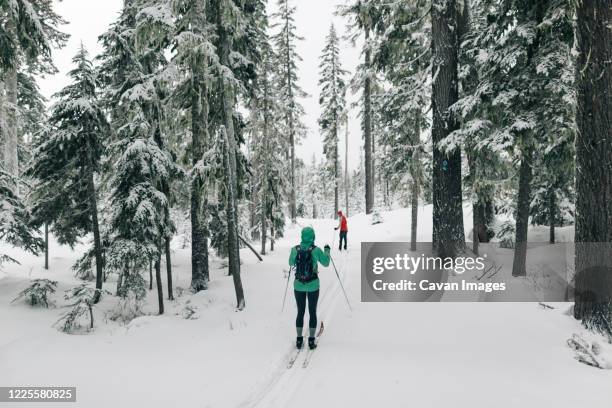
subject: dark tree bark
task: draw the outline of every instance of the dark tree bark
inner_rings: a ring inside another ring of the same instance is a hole
[[[612,69],[612,45],[611,37],[612,11],[609,0],[582,0],[577,3],[576,47],[578,52],[576,71],[577,106],[576,121],[578,130],[576,140],[577,166],[576,185],[577,189],[576,214],[575,301],[574,316],[587,324],[612,333],[611,315],[612,295],[612,273],[610,268],[612,233],[612,172],[610,166],[612,162]]]
[[[241,280],[240,271],[240,258],[238,236],[236,217],[236,198],[234,188],[236,183],[235,179],[236,175],[231,167],[231,156],[236,154],[229,140],[229,135],[222,131],[225,143],[226,152],[225,157],[227,209],[228,241],[229,248],[228,255],[230,273],[233,279],[237,301],[237,309],[242,310],[245,306],[244,293]]]
[[[532,165],[534,144],[535,138],[540,135],[534,134],[532,130],[528,130],[519,135],[519,143],[521,155],[521,165],[519,171],[519,188],[517,200],[516,231],[515,247],[512,274],[514,276],[526,276],[526,264],[528,233],[528,225],[531,196],[531,184],[533,172]],[[526,63],[528,67],[533,73],[537,72],[536,62],[535,57],[539,50],[541,32],[538,28],[534,40],[527,46],[527,59]],[[535,8],[534,13],[533,22],[537,28],[543,20],[548,2],[542,1],[532,3],[525,3],[528,5],[523,12],[531,14],[530,7]],[[534,107],[538,102],[535,97],[527,93],[525,97],[527,100],[527,107]]]
[[[49,238],[48,223],[45,223],[44,228],[44,242],[45,258],[45,262],[44,269],[48,270],[49,268]]]
[[[365,79],[364,86],[364,92],[363,96],[364,100],[363,117],[364,144],[365,154],[365,198],[366,214],[372,213],[374,206],[373,175],[372,135],[371,112],[371,79],[368,74]],[[364,64],[366,69],[369,69],[371,65],[371,51],[368,44],[370,36],[370,29],[366,26],[365,34],[366,47]]]
[[[207,289],[209,278],[208,253],[208,235],[205,212],[207,206],[203,180],[199,176],[194,176],[191,185],[191,209],[190,213],[192,242],[192,253],[191,257],[192,269],[191,289],[196,292]],[[191,107],[192,135],[192,160],[194,167],[202,159],[208,139],[208,104],[206,98],[206,90],[204,84],[204,75],[201,71],[201,67],[194,63],[192,70],[192,103]]]
[[[345,213],[348,218],[349,215],[349,188],[350,190],[349,182],[348,159],[349,134],[348,117],[347,115],[345,122],[345,168],[344,181],[345,203]]]
[[[526,276],[526,261],[530,204],[532,172],[532,149],[526,146],[523,150],[523,155],[519,171],[519,188],[517,202],[516,227],[516,234],[512,276]]]
[[[90,216],[92,224],[92,230],[94,238],[94,251],[96,267],[96,291],[94,295],[94,303],[97,304],[100,300],[103,283],[103,269],[102,250],[98,219],[96,190],[94,180],[93,149],[88,145],[87,158],[87,166],[85,166],[87,181],[87,190]]]
[[[465,243],[463,224],[461,167],[461,152],[459,147],[448,153],[440,151],[437,144],[457,128],[457,123],[449,108],[458,100],[458,85],[457,68],[458,60],[457,17],[456,4],[455,0],[432,0],[432,25],[433,83],[432,101],[433,119],[432,133],[433,153],[433,239],[439,255],[443,257],[456,257],[457,250],[464,247]]]
[[[335,142],[334,153],[334,219],[338,218],[339,204],[339,184],[340,178],[339,159],[338,136],[338,128],[337,124],[338,122],[336,119],[336,123],[334,126],[334,138]]]
[[[153,263],[150,259],[149,264],[149,279],[150,277],[149,284],[149,290],[152,290],[153,288]]]
[[[174,300],[173,291],[172,269],[171,260],[170,238],[166,238],[165,241],[166,268],[167,275],[168,295],[168,300]]]
[[[549,211],[548,209],[549,215],[549,243],[554,244],[555,242],[555,223],[557,210],[555,192],[554,187],[551,186],[549,190]]]
[[[161,278],[161,253],[155,261],[155,269],[156,281],[158,297],[158,301],[159,315],[162,315],[164,312],[163,286]]]

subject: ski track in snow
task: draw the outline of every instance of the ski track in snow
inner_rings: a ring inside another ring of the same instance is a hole
[[[288,406],[289,401],[295,394],[302,378],[308,375],[314,359],[316,365],[316,355],[322,350],[318,349],[312,354],[308,367],[302,367],[308,351],[306,344],[291,368],[287,368],[288,361],[295,347],[292,343],[289,351],[284,353],[277,368],[267,380],[257,387],[257,391],[240,404],[238,408],[263,408]],[[323,314],[318,314],[319,326],[322,321],[325,327],[324,332],[330,329],[328,325],[332,320],[333,314],[340,297],[343,301],[343,293],[334,272],[334,283],[331,288],[328,287],[318,304],[318,310]],[[346,289],[348,283],[346,269],[346,252],[340,255],[341,263],[337,264],[339,276]],[[329,268],[333,269],[331,262]],[[321,338],[326,337],[322,333]]]

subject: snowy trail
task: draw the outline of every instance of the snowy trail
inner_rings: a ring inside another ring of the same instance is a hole
[[[165,316],[156,316],[156,291],[148,291],[144,315],[125,324],[108,319],[118,299],[108,295],[96,309],[96,329],[90,333],[72,336],[59,333],[52,325],[64,311],[63,291],[79,284],[70,267],[84,250],[82,246],[73,251],[52,241],[51,270],[42,270],[42,259],[15,252],[22,265],[7,267],[0,275],[0,385],[62,385],[78,387],[78,404],[57,404],[61,408],[103,408],[114,406],[242,408],[329,407],[413,407],[457,406],[462,408],[536,406],[608,408],[612,397],[612,370],[597,370],[576,362],[565,341],[581,327],[564,313],[569,304],[558,304],[554,310],[544,309],[533,303],[360,303],[360,242],[365,241],[401,241],[408,240],[410,212],[406,209],[382,213],[385,222],[372,226],[369,217],[361,214],[349,218],[349,252],[339,252],[334,220],[298,220],[297,226],[289,227],[274,249],[261,263],[247,250],[243,250],[243,279],[247,302],[246,310],[236,313],[234,287],[219,259],[212,257],[210,290],[189,294],[190,249],[175,241],[173,263],[176,279],[176,301],[168,302]],[[279,314],[286,281],[283,274],[291,247],[298,243],[301,227],[312,224],[317,234],[316,245],[334,244],[332,253],[353,310],[349,311],[332,267],[321,269],[319,315],[326,328],[307,368],[302,368],[304,351],[291,369],[286,368],[294,340],[295,303],[290,287],[285,310]],[[58,306],[48,309],[31,308],[21,302],[11,303],[18,292],[39,276],[60,281],[53,299]],[[419,240],[428,241],[431,236],[431,206],[420,208]],[[195,309],[200,317],[191,321],[180,317],[186,305]],[[546,229],[529,231],[535,240],[546,235]],[[470,226],[471,213],[465,210],[465,225]],[[108,288],[115,284],[112,276]]]
[[[611,375],[575,363],[565,343],[567,333],[574,329],[575,323],[562,313],[569,305],[560,303],[554,313],[543,309],[535,303],[360,303],[360,241],[401,241],[407,238],[398,231],[409,231],[408,226],[370,225],[363,221],[352,220],[348,253],[340,255],[334,247],[333,254],[354,311],[349,312],[337,281],[331,268],[326,278],[335,281],[331,295],[318,307],[326,324],[326,332],[308,367],[302,370],[298,360],[291,370],[280,369],[259,392],[240,406],[263,408],[330,406],[438,407],[442,406],[481,407],[551,406],[552,400],[557,407],[587,404],[592,407],[608,407],[612,398]],[[419,234],[419,240],[427,241],[430,232],[426,230]]]

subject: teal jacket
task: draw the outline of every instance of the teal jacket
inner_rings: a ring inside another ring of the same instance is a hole
[[[324,251],[315,246],[312,252],[313,269],[314,273],[318,273],[318,263],[326,267],[330,264],[330,251],[327,247]],[[318,290],[320,286],[320,282],[318,278],[312,281],[304,283],[294,278],[294,291],[311,292]],[[315,240],[315,233],[312,227],[304,227],[301,233],[301,241],[300,245],[302,249],[306,249],[313,245]],[[290,254],[289,261],[290,266],[295,266],[296,261],[297,251],[295,247],[293,247]]]

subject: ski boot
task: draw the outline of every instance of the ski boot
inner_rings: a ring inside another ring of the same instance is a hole
[[[297,349],[301,349],[303,345],[303,338],[304,337],[300,336],[296,338],[296,347]]]
[[[308,339],[308,343],[309,349],[314,350],[317,346],[316,342],[315,341],[315,337],[309,337]]]

